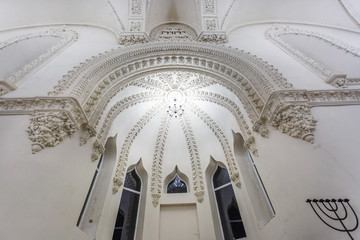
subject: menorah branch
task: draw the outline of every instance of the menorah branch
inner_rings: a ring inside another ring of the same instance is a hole
[[[349,199],[337,199],[339,200],[333,199],[307,199],[306,202],[309,203],[315,214],[319,217],[321,221],[334,230],[347,233],[351,240],[355,240],[350,233],[356,230],[359,224],[357,215],[352,207],[349,202]],[[351,229],[345,222],[346,219],[348,219],[349,213],[344,203],[350,208],[354,216],[355,220],[355,226]],[[340,210],[338,204],[340,203],[343,207],[343,212],[344,216],[340,218]],[[341,225],[341,227],[337,227],[336,224]]]

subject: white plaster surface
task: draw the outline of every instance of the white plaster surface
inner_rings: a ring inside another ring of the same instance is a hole
[[[314,145],[291,137],[269,126],[269,138],[264,138],[254,133],[259,156],[253,158],[276,213],[274,218],[260,230],[251,198],[246,190],[246,184],[240,170],[241,187],[233,186],[249,240],[305,240],[346,239],[346,235],[332,230],[319,220],[305,200],[309,198],[349,198],[358,214],[360,210],[359,172],[360,167],[358,159],[360,106],[314,107],[310,111],[317,122]],[[55,147],[48,147],[35,154],[31,154],[31,143],[26,132],[30,122],[28,115],[0,115],[0,240],[24,239],[85,240],[91,239],[75,225],[77,221],[98,161],[91,162],[94,138],[90,138],[87,144],[79,147],[79,132],[65,139]],[[156,140],[159,133],[162,116],[167,114],[165,109],[154,115],[134,138],[125,167],[127,169],[141,160],[146,177],[147,188],[143,195],[144,205],[141,209],[144,220],[142,231],[138,232],[137,239],[159,240],[161,224],[161,206],[195,206],[200,240],[218,240],[219,232],[218,220],[214,218],[216,210],[207,172],[211,156],[221,164],[228,165],[219,137],[211,130],[212,124],[207,124],[194,113],[185,108],[185,114],[190,123],[198,152],[203,177],[204,195],[201,203],[194,194],[194,181],[192,161],[196,158],[188,152],[189,135],[185,136],[179,119],[171,118],[165,143],[159,147],[163,150],[162,168],[159,174],[162,180],[177,166],[189,180],[189,193],[178,195],[168,195],[163,192],[163,182],[161,182],[161,196],[155,208],[152,202],[152,174]],[[54,57],[47,64],[25,79],[18,89],[3,96],[1,98],[46,96],[68,71],[87,59],[119,46],[113,32],[96,27],[68,25],[79,34],[79,39]],[[265,31],[274,25],[268,24],[259,24],[237,28],[229,34],[229,46],[245,50],[263,59],[279,70],[296,89],[318,90],[336,89],[266,38]],[[325,2],[308,3],[281,2],[277,0],[271,8],[265,8],[271,4],[256,0],[251,7],[261,7],[252,20],[280,20],[273,16],[281,13],[281,20],[321,23],[347,28],[354,26],[334,0],[327,8],[322,8]],[[73,3],[86,5],[87,9],[75,17],[73,8],[67,12],[69,18],[60,17],[69,1],[46,3],[43,7],[49,9],[62,5],[58,15],[52,12],[42,13],[29,24],[57,22],[68,23],[67,19],[83,22],[93,22],[117,29],[105,1],[93,7],[106,5],[91,16],[85,14],[91,7],[80,1]],[[153,105],[151,101],[129,107],[116,117],[111,126],[108,136],[116,136],[116,164],[125,160],[120,158],[123,144],[132,128]],[[104,205],[96,234],[96,239],[107,240],[112,239],[113,227],[122,192],[122,185],[114,195],[112,191],[114,184],[112,180],[105,191]],[[233,146],[232,130],[238,132],[240,128],[229,111],[213,103],[193,101],[210,116],[229,141],[229,146]],[[342,40],[359,47],[359,33],[329,28],[301,25],[305,29],[333,35]],[[248,15],[240,16],[251,2],[237,1],[224,29],[229,29],[247,22],[240,19],[249,17],[255,8],[248,8]],[[251,129],[252,124],[243,104],[228,90],[216,84],[200,90],[215,92],[232,100],[237,103]],[[105,109],[105,114],[114,103],[135,93],[150,91],[145,88],[132,86],[117,94]],[[0,41],[5,40],[20,33],[38,32],[49,27],[39,27],[0,32]],[[8,21],[0,23],[0,28],[20,26],[31,16],[30,11],[21,18],[17,19],[8,16]],[[219,14],[223,17],[231,1],[227,1],[223,6],[219,6]],[[128,8],[119,11],[122,20],[127,18]],[[154,16],[152,24],[157,25],[157,21],[166,16]],[[360,229],[352,233],[355,239],[360,238]],[[14,5],[6,1],[6,9],[14,10]],[[23,3],[20,11],[24,11],[31,3]],[[114,7],[127,6],[128,3],[115,3]],[[322,17],[319,9],[329,9]],[[37,6],[44,1],[37,0],[32,5]],[[165,92],[163,104],[167,108]],[[309,11],[303,18],[299,14]],[[116,167],[112,171],[112,177],[117,171]],[[104,13],[104,19],[96,20]],[[296,11],[287,11],[297,6]],[[184,216],[185,223],[190,216]],[[237,11],[242,5],[245,9]],[[157,7],[162,1],[156,1]],[[315,5],[311,10],[308,5]],[[236,161],[235,168],[240,166]],[[102,117],[100,123],[106,119]]]

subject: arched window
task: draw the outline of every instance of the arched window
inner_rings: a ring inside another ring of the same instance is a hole
[[[141,194],[142,185],[141,180],[135,168],[127,173],[125,179],[122,195],[115,225],[113,236],[113,240],[131,240],[135,239],[137,221],[139,210],[139,206]]]
[[[96,234],[102,213],[107,191],[108,191],[111,180],[112,171],[114,167],[116,160],[116,137],[110,137],[105,145],[105,150],[98,163],[94,174],[84,203],[78,220],[77,225],[80,229],[88,235],[89,239],[94,239],[96,236]]]
[[[177,173],[174,179],[169,183],[167,189],[167,193],[187,193],[187,186],[185,182],[181,180]]]
[[[239,168],[243,178],[244,184],[246,186],[246,190],[251,200],[251,204],[259,227],[262,228],[275,216],[275,212],[272,205],[262,180],[260,176],[254,161],[250,153],[244,146],[244,140],[241,134],[233,132],[234,142],[234,149],[235,157],[239,164]]]
[[[230,179],[228,172],[225,168],[223,168],[218,165],[216,170],[213,176],[213,186],[220,220],[222,228],[223,236],[224,240],[231,240],[246,237],[245,229],[242,220]]]
[[[185,174],[181,172],[177,166],[175,166],[174,170],[169,174],[167,176],[164,181],[164,193],[172,194],[173,193],[187,193],[191,190],[188,187],[189,183],[189,179],[188,178]]]

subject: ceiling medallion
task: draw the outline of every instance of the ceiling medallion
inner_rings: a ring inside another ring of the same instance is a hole
[[[174,116],[176,118],[182,116],[182,115],[184,112],[182,105],[184,103],[185,99],[183,92],[177,89],[172,89],[174,90],[171,90],[167,93],[166,98],[167,103],[169,104],[167,112],[171,118],[172,117]]]

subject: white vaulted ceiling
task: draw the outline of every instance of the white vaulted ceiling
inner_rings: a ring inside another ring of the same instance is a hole
[[[117,1],[111,0],[61,0],[57,1],[39,0],[34,0],[30,1],[24,0],[10,1],[6,0],[2,0],[0,4],[0,29],[7,29],[11,28],[36,25],[59,24],[87,24],[101,26],[116,32],[122,31],[128,14],[128,0],[121,0]],[[116,9],[116,15],[113,9]]]
[[[101,26],[111,30],[116,33],[126,30],[128,24],[129,6],[129,0],[63,0],[59,1],[37,0],[30,1],[26,0],[2,0],[0,7],[0,30],[26,26],[54,24],[85,24]],[[306,23],[352,29],[357,29],[356,25],[353,20],[349,17],[343,5],[338,0],[304,0],[300,1],[296,0],[218,0],[216,4],[216,13],[220,30],[224,30],[228,32],[239,26],[261,22],[285,22]],[[143,2],[145,13],[145,31],[149,33],[154,27],[167,22],[181,22],[193,27],[198,31],[201,29],[202,0],[148,0]],[[354,13],[360,12],[359,7],[355,0],[346,0],[347,6],[351,5],[350,11]]]
[[[148,9],[147,28],[149,31],[158,25],[163,23],[172,22],[179,22],[184,23],[192,27],[198,31],[202,31],[201,30],[200,2],[195,0],[151,0],[149,2]]]
[[[224,4],[218,4],[219,9],[223,10],[219,11],[223,14],[219,17],[219,21],[225,21],[221,30],[230,31],[238,26],[262,22],[287,22],[311,24],[323,25],[346,28],[351,28],[356,29],[356,26],[352,20],[348,17],[346,12],[337,0],[300,0],[274,0],[270,1],[266,0],[235,0],[233,5],[231,7]],[[228,16],[223,9],[228,7]]]

